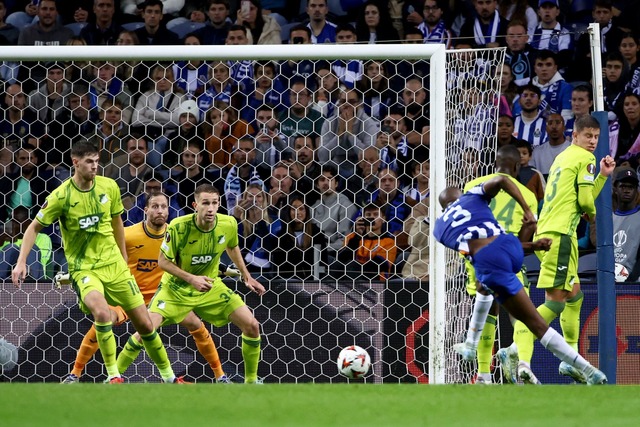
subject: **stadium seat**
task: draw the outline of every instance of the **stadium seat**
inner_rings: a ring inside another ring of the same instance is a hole
[[[189,34],[199,29],[203,28],[207,24],[188,21],[177,25],[169,29],[174,33],[181,39],[183,39]]]
[[[132,23],[127,23],[122,25],[123,28],[128,31],[134,31],[144,26],[144,22],[130,22]]]
[[[529,254],[524,257],[523,264],[526,269],[526,274],[527,278],[530,283],[536,283],[537,281],[540,270],[540,261],[535,254]]]
[[[74,36],[79,36],[81,31],[87,24],[87,22],[83,22],[77,23],[79,22],[76,22],[65,25],[65,27],[73,31]]]
[[[578,275],[581,281],[595,282],[597,273],[597,253],[593,252],[579,257],[578,262]]]

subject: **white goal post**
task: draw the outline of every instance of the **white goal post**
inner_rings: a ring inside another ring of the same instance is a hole
[[[429,216],[434,220],[439,214],[438,195],[459,172],[463,161],[456,163],[451,158],[460,155],[458,148],[452,149],[454,138],[470,138],[460,133],[462,128],[474,133],[472,125],[457,125],[457,109],[464,109],[467,102],[465,90],[481,89],[481,99],[491,107],[500,91],[500,83],[495,74],[496,70],[504,61],[504,50],[446,51],[444,45],[424,44],[334,45],[311,45],[227,46],[87,46],[6,46],[0,54],[0,61],[26,62],[31,61],[149,61],[210,60],[231,61],[254,60],[366,60],[424,60],[429,62],[428,90],[430,151]],[[456,283],[459,289],[463,276],[456,267],[459,262],[442,245],[436,244],[432,233],[429,237],[429,252],[428,325],[428,382],[434,384],[467,381],[458,374],[448,375],[446,371],[459,361],[450,353],[451,309],[447,283]],[[469,57],[492,56],[482,77],[474,76],[476,60],[467,58],[472,64],[464,65],[470,69],[455,68],[451,61],[461,55]],[[497,120],[497,108],[487,108],[492,111],[482,126],[493,129],[486,135],[491,146],[495,151],[495,124]],[[382,382],[382,348],[377,348],[374,357],[375,382]],[[10,285],[8,281],[0,291],[0,304],[6,297],[14,307],[17,303],[12,299]],[[466,327],[464,313],[456,322],[457,340]],[[0,310],[0,320],[4,322],[11,317]],[[458,93],[461,98],[451,98],[453,92]],[[39,283],[38,287],[46,287],[48,283]],[[472,112],[463,114],[465,120]],[[457,293],[462,296],[463,286]],[[387,343],[383,336],[381,344]]]

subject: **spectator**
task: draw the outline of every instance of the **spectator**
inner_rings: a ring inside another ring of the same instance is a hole
[[[183,207],[185,213],[194,213],[193,205],[195,200],[194,196],[195,190],[200,184],[209,184],[213,185],[220,190],[223,185],[222,179],[219,171],[205,169],[204,152],[202,145],[196,140],[190,140],[180,154],[180,171],[171,176],[172,181],[176,182],[178,204]],[[221,207],[224,211],[224,206]]]
[[[606,111],[619,115],[621,111],[620,105],[629,74],[629,70],[622,56],[618,51],[607,54],[604,62],[603,81],[603,92]]]
[[[280,128],[283,134],[290,138],[293,134],[300,134],[305,135],[311,133],[321,134],[324,120],[319,112],[311,108],[310,92],[303,81],[299,79],[292,80],[289,92],[289,96],[290,108],[278,114],[278,120],[281,124]]]
[[[316,69],[317,62],[308,59],[296,61],[290,59],[281,61],[279,75],[286,81],[290,81],[294,77],[303,79],[303,81],[310,81]],[[292,27],[289,31],[289,35],[288,44],[311,44],[311,30],[303,24]]]
[[[120,6],[121,10],[124,15],[133,15],[133,16],[125,18],[129,20],[140,20],[136,18],[140,15],[144,16],[144,8],[149,2],[149,0],[121,0]],[[163,12],[167,16],[171,16],[179,12],[183,7],[185,3],[185,0],[157,0],[161,5],[161,16]],[[156,4],[154,0],[153,4]]]
[[[256,61],[254,64],[254,76],[255,80],[254,89],[247,97],[247,108],[242,108],[242,118],[248,122],[254,122],[257,108],[264,104],[268,104],[274,106],[277,111],[283,111],[285,107],[284,95],[285,89],[284,85],[278,77],[275,63],[271,61]]]
[[[91,108],[96,108],[102,105],[106,99],[113,98],[118,99],[121,106],[122,104],[122,119],[125,123],[129,123],[132,115],[131,106],[133,102],[133,95],[123,81],[123,80],[116,75],[116,66],[113,62],[107,61],[98,61],[92,64],[92,78],[89,87]]]
[[[65,96],[69,93],[70,89],[68,84],[64,81],[64,68],[62,64],[58,62],[47,62],[45,66],[47,73],[46,81],[38,88],[29,94],[28,98],[29,106],[32,110],[36,112],[38,120],[44,123],[52,123],[56,114],[63,105]]]
[[[593,106],[593,97],[592,88],[587,85],[578,85],[573,88],[571,96],[571,109],[574,116],[566,122],[565,129],[565,137],[569,140],[571,140],[573,132],[575,120],[582,116],[591,114]]]
[[[122,117],[123,105],[117,98],[107,98],[101,105],[99,110],[100,120],[93,135],[85,134],[84,137],[95,146],[99,148],[100,154],[100,165],[105,166],[112,161],[114,154],[123,149],[122,142],[129,134],[129,126],[123,121]],[[63,157],[65,163],[71,165],[70,152]]]
[[[401,8],[401,16],[403,28],[404,36],[406,36],[408,30],[416,28],[423,20],[423,16],[421,13],[423,9],[424,1],[422,0],[406,0],[402,1],[392,2],[393,3],[400,3],[397,7]],[[395,7],[397,6],[392,4],[390,7]]]
[[[316,89],[313,94],[313,101],[311,108],[321,113],[324,118],[328,118],[334,115],[340,91],[340,82],[333,69],[330,63],[324,61],[320,61],[315,66],[315,85]]]
[[[361,95],[357,90],[346,90],[341,93],[336,113],[324,122],[321,136],[322,144],[318,152],[318,159],[321,164],[325,164],[330,160],[341,167],[350,167],[342,162],[348,161],[354,166],[358,159],[358,152],[369,146],[374,145],[379,128],[377,121],[366,114],[362,106]]]
[[[0,45],[16,45],[20,34],[20,30],[13,25],[5,22],[5,19],[7,12],[6,4],[4,0],[0,0]]]
[[[123,205],[128,210],[134,206],[137,196],[144,190],[145,176],[153,169],[147,164],[146,159],[149,149],[148,141],[143,137],[139,135],[133,135],[126,140],[126,153],[120,152],[114,158],[112,162],[105,168],[104,175],[115,180],[119,187],[121,192]]]
[[[256,160],[257,165],[267,165],[271,167],[283,160],[289,160],[293,158],[293,152],[288,145],[288,139],[285,135],[281,133],[277,119],[274,113],[274,108],[267,103],[257,108],[256,115],[256,119],[254,128],[258,129],[255,137],[256,141],[256,147],[258,154]]]
[[[459,94],[461,102],[461,108],[456,109],[453,119],[454,138],[454,145],[458,153],[452,153],[450,160],[455,163],[459,158],[459,154],[465,151],[484,156],[493,151],[493,146],[487,146],[486,143],[489,138],[494,132],[492,121],[496,114],[498,108],[492,100],[486,99],[480,88],[486,84],[484,81],[474,78],[469,78],[461,81]],[[414,155],[417,160],[423,160],[418,158]]]
[[[178,198],[174,195],[176,190],[173,186],[169,185],[166,179],[155,171],[151,169],[144,177],[144,190],[136,198],[135,204],[132,208],[125,212],[126,216],[124,223],[125,226],[130,226],[144,221],[145,217],[145,213],[144,209],[146,204],[147,195],[160,192],[167,196],[169,201],[169,215],[167,221],[168,222],[179,216],[185,215],[178,202]]]
[[[207,15],[209,19],[206,26],[196,31],[196,34],[205,45],[221,45],[225,44],[229,28],[232,23],[228,20],[230,9],[229,0],[208,0]]]
[[[14,160],[16,167],[14,172],[0,177],[0,186],[3,190],[0,197],[0,222],[4,222],[11,217],[11,212],[19,206],[23,206],[33,213],[44,203],[46,196],[50,190],[56,187],[58,183],[53,180],[47,181],[48,176],[44,173],[38,173],[38,168],[42,154],[35,146],[25,142],[20,148],[16,150]]]
[[[24,136],[32,132],[38,136],[44,133],[44,124],[37,122],[36,113],[34,110],[27,108],[27,100],[20,83],[14,83],[6,86],[4,98],[4,116],[0,123],[0,136],[3,140],[1,147],[10,147],[12,150],[18,147]]]
[[[409,253],[402,269],[402,278],[409,279],[428,280],[429,276],[429,241],[430,227],[428,198],[412,207],[412,214],[405,223],[405,229],[408,236],[408,242],[410,249]]]
[[[271,254],[270,260],[279,277],[287,279],[309,280],[314,278],[314,267],[327,266],[327,237],[320,230],[317,224],[312,220],[310,209],[303,195],[295,193],[288,198],[288,203],[283,210],[282,220],[283,224],[280,232],[276,234],[277,244]]]
[[[365,61],[364,68],[364,73],[361,80],[357,84],[357,88],[362,94],[364,112],[371,117],[380,120],[386,116],[389,108],[395,101],[395,93],[389,89],[389,81],[390,77],[386,65],[386,61],[374,60]]]
[[[378,134],[375,144],[380,150],[381,168],[389,168],[394,170],[402,180],[405,180],[405,166],[411,160],[412,152],[409,148],[406,137],[407,129],[403,113],[397,109],[392,109],[382,122],[381,130]]]
[[[4,233],[0,234],[0,279],[4,280],[11,277],[11,271],[17,261],[25,231],[32,221],[29,214],[29,210],[23,206],[18,206],[11,213],[11,219],[8,223],[4,225]],[[53,274],[53,266],[51,262],[52,256],[52,242],[50,237],[46,234],[41,232],[36,235],[35,241],[35,245],[27,256],[27,264],[29,268],[29,275],[32,280],[38,281],[52,278]]]
[[[173,71],[176,78],[176,82],[182,91],[192,97],[196,97],[204,92],[205,86],[208,81],[208,74],[209,66],[205,61],[199,60],[191,60],[187,61],[179,61],[173,65]],[[199,37],[194,34],[189,34],[184,39],[184,45],[189,46],[198,46],[202,44]]]
[[[227,63],[220,61],[215,61],[209,64],[210,73],[205,92],[197,97],[198,106],[203,115],[213,106],[216,101],[221,101],[238,109],[242,108],[244,103],[239,99],[242,92],[237,84],[231,78],[230,71],[230,67]]]
[[[401,94],[402,102],[405,108],[405,121],[407,128],[407,141],[410,146],[414,148],[422,144],[429,146],[428,134],[429,128],[427,94],[421,78],[417,76],[411,76],[406,79],[406,82]]]
[[[227,170],[231,165],[231,161],[230,156],[239,139],[255,134],[254,128],[248,123],[238,118],[238,113],[236,109],[221,101],[215,101],[213,107],[207,111],[204,129],[206,141],[205,143],[206,151],[213,156],[212,162],[214,167]]]
[[[623,265],[629,273],[626,282],[640,282],[640,205],[638,195],[638,176],[635,169],[622,166],[615,171],[615,179],[613,188],[615,201],[617,206],[613,213],[613,237],[615,262]]]
[[[394,265],[397,253],[397,248],[393,237],[386,232],[386,219],[384,210],[379,206],[371,204],[366,206],[363,210],[363,215],[356,220],[353,232],[346,237],[344,247],[338,254],[338,260],[345,266],[347,271],[360,273],[356,277],[384,280],[389,278],[394,272]]]
[[[601,52],[603,55],[611,52],[618,52],[621,41],[624,35],[624,31],[613,23],[613,4],[612,0],[595,0],[593,3],[592,15],[593,19],[599,26],[601,37]],[[578,81],[589,82],[592,76],[591,69],[590,39],[588,32],[580,36],[576,45],[573,65],[572,80]]]
[[[444,0],[424,0],[423,14],[424,20],[416,27],[422,32],[424,39],[424,43],[436,43],[445,44],[447,49],[452,49],[452,37],[451,32],[448,28],[444,18],[443,20],[446,6]]]
[[[380,151],[377,147],[372,146],[365,149],[359,153],[359,159],[356,168],[356,173],[349,177],[344,188],[344,194],[359,207],[370,201],[373,193],[377,190],[379,181],[378,176],[378,172],[381,166]]]
[[[65,71],[64,73],[65,79],[73,84],[78,83],[83,84],[90,79],[90,67],[91,65],[89,61],[75,60],[70,61],[65,61]],[[82,37],[76,36],[71,36],[64,45],[69,46],[87,46],[86,42]]]
[[[388,7],[384,7],[384,2],[373,0],[368,0],[361,6],[356,23],[357,41],[362,42],[374,43],[397,42],[399,38],[397,31],[392,25]]]
[[[622,100],[622,112],[617,121],[618,127],[610,127],[610,151],[618,166],[626,165],[635,169],[639,166],[640,162],[640,94],[632,93],[626,93]]]
[[[159,138],[155,145],[155,150],[162,154],[162,164],[163,166],[176,172],[180,170],[178,162],[180,154],[188,144],[192,141],[203,150],[204,146],[204,134],[199,124],[199,112],[195,100],[186,100],[181,103],[178,109],[178,128]],[[209,160],[207,157],[204,164],[209,164]]]
[[[519,21],[511,21],[507,27],[507,32],[506,39],[507,49],[505,59],[505,63],[509,65],[512,71],[517,69],[517,73],[514,77],[515,85],[522,86],[529,83],[534,75],[534,67],[536,52],[528,42],[529,36],[526,31],[525,25]]]
[[[280,26],[274,17],[264,14],[259,0],[250,0],[250,5],[248,14],[244,16],[241,9],[238,8],[236,24],[243,25],[249,30],[250,37],[249,44],[261,45],[282,44],[281,35],[281,30]]]
[[[534,148],[530,163],[532,167],[540,171],[545,179],[548,177],[551,166],[557,155],[561,153],[564,149],[570,145],[572,140],[566,138],[564,120],[560,114],[552,113],[546,120],[546,131],[548,138],[547,143]]]
[[[637,34],[629,33],[624,33],[620,42],[619,51],[622,55],[627,63],[631,72],[635,71],[640,65],[638,55],[640,51],[640,39]],[[611,51],[610,54],[617,51]]]
[[[95,16],[95,23],[91,22],[84,27],[80,32],[80,36],[86,41],[88,45],[115,45],[119,35],[123,28],[114,20],[115,10],[114,0],[93,0],[93,12]]]
[[[357,58],[353,60],[335,60],[332,64],[332,70],[338,78],[341,83],[348,88],[354,88],[358,81],[362,78],[363,72],[363,62]],[[357,42],[356,30],[351,24],[340,24],[336,26],[336,43],[341,44],[353,44]]]
[[[519,88],[515,83],[511,66],[505,63],[499,68],[498,73],[501,82],[500,91],[500,114],[508,115],[512,117],[513,115],[512,111],[514,106],[514,100],[516,100],[518,94]]]
[[[540,88],[542,92],[542,100],[541,109],[547,113],[561,113],[566,120],[571,119],[571,99],[572,85],[565,81],[559,72],[555,54],[547,50],[542,50],[537,53],[534,67],[536,76],[532,78],[532,83]]]
[[[356,214],[356,208],[346,195],[338,191],[338,184],[339,178],[337,170],[333,165],[326,165],[322,167],[322,171],[315,181],[316,190],[320,195],[320,199],[311,207],[312,217],[314,221],[318,224],[322,233],[327,236],[329,247],[329,254],[335,257],[337,252],[344,246],[344,240],[351,228],[351,218]]]
[[[37,6],[37,14],[39,21],[24,28],[19,33],[18,45],[64,45],[68,39],[73,36],[73,32],[69,29],[61,25],[58,21],[58,12],[55,0],[40,0]]]
[[[290,163],[280,162],[273,167],[271,175],[268,181],[269,211],[270,217],[275,221],[276,219],[281,217],[282,210],[286,204],[289,196],[296,192],[300,192],[298,189],[298,183],[292,175]]]
[[[429,62],[422,60],[405,59],[403,60],[389,62],[389,73],[391,77],[390,84],[391,89],[400,94],[405,89],[408,79],[417,77],[421,81],[428,78],[429,74]],[[419,28],[409,28],[404,30],[405,34],[402,44],[424,44],[423,35]]]
[[[475,17],[466,21],[462,27],[460,33],[460,38],[464,41],[471,42],[474,48],[488,48],[505,46],[505,38],[508,21],[500,15],[497,9],[497,0],[473,0],[473,5],[475,9]]]
[[[533,36],[533,35],[538,23],[538,17],[534,9],[528,4],[527,0],[499,0],[499,14],[511,22],[516,21],[523,23],[525,26],[526,31],[529,36]]]
[[[411,167],[411,173],[413,180],[412,187],[402,191],[406,194],[407,198],[416,202],[421,202],[428,199],[430,191],[429,185],[430,171],[430,160],[426,160],[420,163],[418,162],[412,162]]]
[[[224,196],[226,200],[226,207],[228,214],[233,215],[235,206],[236,206],[240,197],[244,192],[248,185],[252,184],[256,184],[264,187],[264,182],[259,173],[258,169],[255,165],[256,154],[255,141],[251,136],[244,136],[238,140],[233,152],[233,159],[235,163],[229,170],[224,183]]]
[[[179,122],[178,117],[178,109],[183,99],[183,95],[180,89],[175,83],[175,79],[172,68],[167,65],[159,64],[154,67],[151,72],[151,76],[155,84],[155,88],[144,92],[137,101],[132,118],[132,128],[135,132],[146,133],[150,138],[154,139],[176,128]]]
[[[324,43],[336,43],[336,24],[329,22],[326,18],[329,11],[327,3],[327,0],[308,0],[306,9],[310,22],[306,25],[312,32],[311,41],[313,44]]]
[[[111,62],[117,67],[117,75],[125,84],[131,93],[136,95],[131,102],[132,104],[136,101],[141,92],[149,89],[152,85],[149,73],[149,69],[150,65],[137,60],[130,60],[126,61],[115,61]],[[116,41],[116,45],[121,46],[126,46],[141,45],[135,32],[124,30],[120,32]]]
[[[305,196],[306,203],[310,206],[314,204],[319,196],[314,191],[314,181],[320,174],[321,168],[317,160],[318,136],[314,134],[296,135],[293,138],[293,156],[291,160],[285,160],[289,167],[289,173],[296,183],[296,190]]]
[[[567,29],[562,26],[558,20],[560,13],[560,8],[558,0],[540,0],[538,3],[538,13],[540,21],[535,30],[530,42],[533,49],[538,50],[547,50],[553,52],[556,56],[556,61],[559,69],[567,67],[571,61],[572,51],[572,35]]]
[[[141,45],[176,45],[180,43],[178,36],[174,33],[166,28],[162,23],[164,3],[160,0],[147,0],[142,4],[141,15],[144,21],[144,26],[137,29],[135,31]],[[164,11],[165,14],[170,12]],[[122,5],[126,7],[128,5]]]
[[[57,0],[57,6],[59,17],[59,19],[63,25],[74,23],[88,23],[94,0]]]
[[[272,221],[268,213],[268,200],[261,184],[248,184],[232,213],[238,222],[239,247],[250,272],[268,273],[271,268],[269,257],[272,252],[276,249],[277,245],[274,235],[279,232],[282,225],[280,220]]]
[[[247,60],[229,61],[231,79],[244,91],[247,88],[252,86],[254,82],[253,77],[253,61],[246,59]],[[232,25],[229,29],[225,43],[225,45],[249,45],[249,32],[244,26],[238,25]]]
[[[515,126],[514,136],[529,142],[534,147],[544,144],[547,140],[546,129],[546,120],[540,110],[541,98],[541,91],[539,87],[532,84],[528,84],[521,87],[519,99],[520,113],[514,117],[514,128]]]
[[[546,182],[541,172],[529,165],[533,150],[532,146],[528,141],[520,140],[514,144],[521,154],[520,171],[517,178],[520,183],[524,185],[534,193],[538,202],[543,201]]]

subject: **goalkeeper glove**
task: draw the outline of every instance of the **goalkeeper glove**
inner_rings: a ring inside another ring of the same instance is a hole
[[[228,265],[221,263],[219,265],[219,274],[223,275],[227,277],[240,277],[241,273],[233,263],[232,263]]]
[[[54,285],[59,289],[64,285],[70,285],[71,283],[70,274],[67,272],[60,271],[54,276],[53,281]]]

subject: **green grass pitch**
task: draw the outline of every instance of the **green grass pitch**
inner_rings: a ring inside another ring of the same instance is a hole
[[[3,427],[52,426],[173,426],[343,426],[347,427],[364,426],[513,426],[517,427],[534,426],[557,427],[582,426],[637,426],[640,403],[640,386],[527,386],[425,385],[315,384],[216,385],[212,384],[177,385],[163,384],[126,384],[122,385],[82,384],[68,385],[48,384],[2,383],[0,387],[0,423]]]

